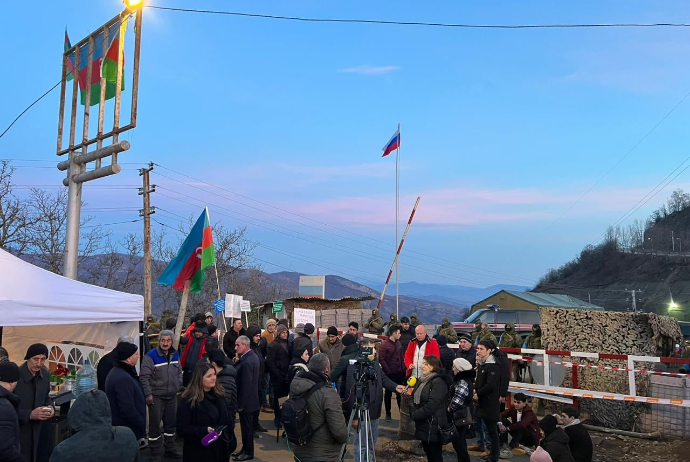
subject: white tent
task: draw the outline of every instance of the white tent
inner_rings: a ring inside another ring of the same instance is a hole
[[[20,361],[29,345],[33,343],[46,343],[51,351],[50,360],[69,366],[80,366],[86,357],[92,357],[92,362],[114,347],[118,338],[123,335],[138,336],[139,324],[143,319],[143,297],[99,287],[72,280],[34,266],[0,249],[0,324],[3,328],[2,345],[7,348],[13,361]]]

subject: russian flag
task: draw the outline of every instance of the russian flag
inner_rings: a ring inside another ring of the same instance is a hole
[[[388,155],[392,152],[400,147],[401,140],[400,133],[400,129],[398,129],[388,142],[383,148],[383,153],[382,158]]]

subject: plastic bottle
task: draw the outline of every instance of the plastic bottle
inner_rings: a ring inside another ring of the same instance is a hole
[[[88,359],[86,359],[82,368],[77,375],[76,388],[74,394],[78,396],[87,391],[89,391],[97,388],[96,381],[96,372],[90,364]]]

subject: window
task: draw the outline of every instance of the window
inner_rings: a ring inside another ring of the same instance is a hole
[[[515,311],[501,311],[500,309],[497,313],[497,318],[496,323],[501,324],[506,324],[510,322],[515,323],[516,323],[517,319],[516,318],[517,316]]]
[[[540,324],[541,322],[540,315],[538,311],[529,310],[519,311],[519,324]]]
[[[494,322],[495,313],[491,310],[490,310],[483,313],[478,317],[478,321],[483,322],[481,323],[493,324]]]

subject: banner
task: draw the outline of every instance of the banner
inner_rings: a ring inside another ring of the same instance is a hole
[[[225,318],[241,318],[241,308],[240,304],[244,297],[238,295],[232,294],[226,294],[225,303]]]

